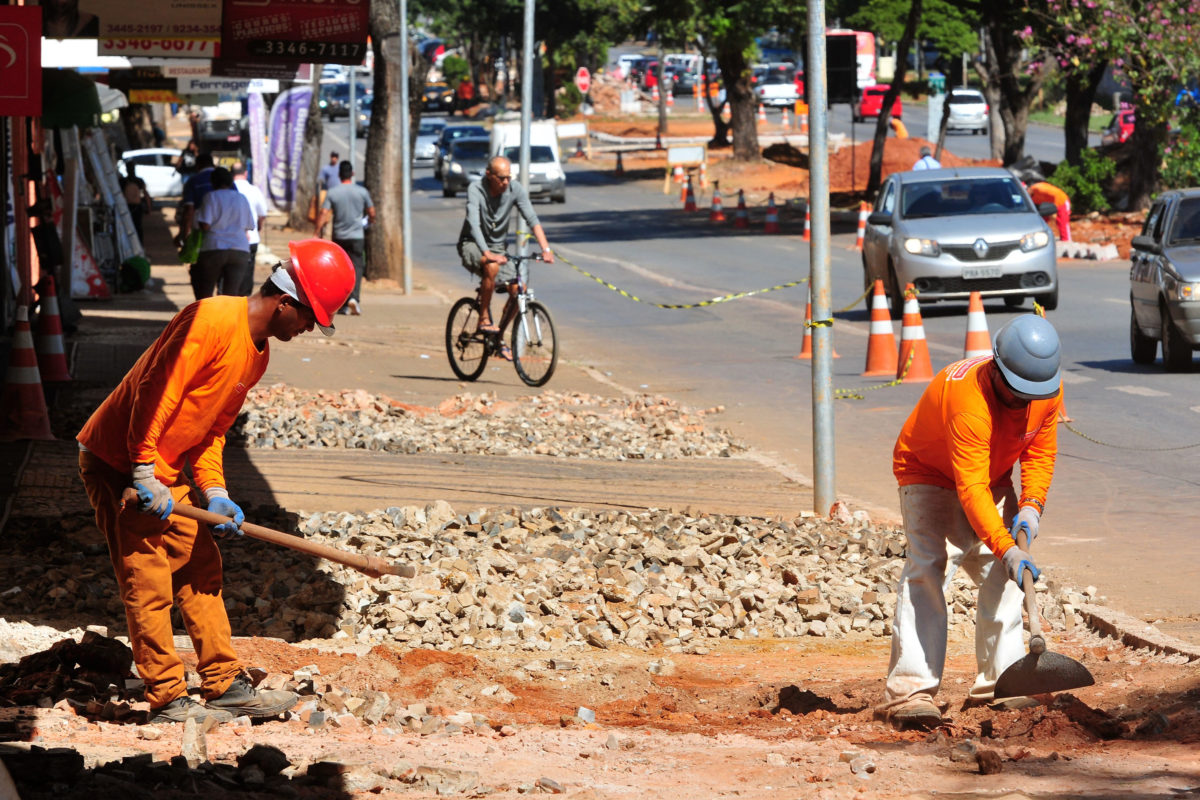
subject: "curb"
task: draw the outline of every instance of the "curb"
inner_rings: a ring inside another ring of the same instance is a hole
[[[1085,618],[1089,626],[1100,633],[1118,640],[1123,644],[1134,649],[1147,649],[1168,655],[1182,655],[1191,660],[1200,660],[1200,646],[1194,645],[1163,633],[1153,625],[1131,616],[1109,608],[1085,603],[1077,609]]]

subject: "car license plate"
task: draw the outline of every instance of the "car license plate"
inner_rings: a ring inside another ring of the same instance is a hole
[[[962,278],[967,280],[974,279],[984,279],[999,278],[1003,276],[1002,268],[998,266],[978,266],[976,267],[964,267],[962,270]]]

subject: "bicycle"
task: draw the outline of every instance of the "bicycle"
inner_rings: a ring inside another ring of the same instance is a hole
[[[515,263],[519,278],[504,284],[497,283],[495,292],[506,291],[513,282],[517,285],[517,294],[508,296],[505,304],[499,330],[491,332],[479,331],[480,305],[478,287],[474,297],[462,297],[453,304],[447,320],[445,337],[447,351],[452,371],[462,380],[475,381],[482,373],[490,356],[501,354],[505,330],[511,317],[512,327],[510,348],[514,367],[521,380],[529,386],[542,386],[550,380],[556,367],[558,355],[557,341],[552,320],[546,307],[535,300],[534,292],[528,285],[528,275],[521,279],[523,262],[541,259],[540,253],[526,256],[507,255]]]

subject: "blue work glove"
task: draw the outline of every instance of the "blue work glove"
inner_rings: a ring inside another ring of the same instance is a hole
[[[1015,582],[1023,589],[1022,579],[1026,568],[1032,573],[1032,578],[1035,583],[1040,576],[1040,571],[1036,566],[1031,556],[1019,547],[1015,546],[1005,552],[1001,560],[1011,580]]]
[[[205,495],[208,502],[207,510],[213,513],[232,518],[232,521],[213,526],[212,531],[217,538],[224,538],[234,535],[241,536],[243,532],[240,527],[244,521],[244,513],[238,505],[231,500],[226,489],[219,487],[211,487],[205,490]]]
[[[168,519],[173,509],[174,503],[170,490],[155,477],[153,463],[135,465],[131,474],[138,497],[138,510],[144,513],[153,514],[163,520]]]
[[[1018,541],[1017,536],[1018,530],[1023,527],[1028,535],[1028,539],[1025,546],[1032,545],[1038,534],[1040,519],[1040,514],[1036,508],[1028,505],[1021,507],[1013,520],[1010,531],[1014,541]]]

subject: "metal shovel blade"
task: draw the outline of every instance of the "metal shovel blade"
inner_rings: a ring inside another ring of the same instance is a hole
[[[1028,653],[1022,658],[1005,669],[999,677],[995,686],[994,695],[996,699],[1054,693],[1094,685],[1095,681],[1089,670],[1080,663],[1066,656],[1046,650],[1040,654]]]

